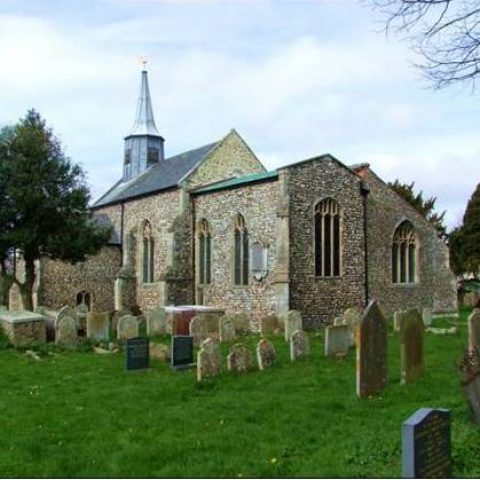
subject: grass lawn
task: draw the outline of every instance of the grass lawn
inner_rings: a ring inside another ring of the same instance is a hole
[[[195,380],[195,370],[174,372],[165,364],[153,360],[151,370],[143,372],[125,372],[123,354],[97,355],[92,353],[55,350],[57,356],[45,354],[39,362],[12,348],[5,348],[5,341],[0,339],[0,402],[1,408],[0,477],[397,477],[401,476],[401,423],[420,407],[441,407],[451,409],[454,477],[480,477],[480,456],[476,454],[480,438],[479,428],[470,422],[455,366],[466,345],[467,330],[466,323],[467,312],[463,310],[459,323],[459,334],[450,336],[425,335],[426,375],[414,385],[400,386],[400,349],[398,335],[390,329],[388,341],[388,388],[378,397],[361,400],[355,395],[355,350],[342,360],[326,359],[323,355],[323,332],[311,335],[311,357],[293,364],[289,361],[287,344],[279,337],[272,337],[279,357],[277,365],[269,370],[236,377],[225,372],[220,377],[199,386]],[[253,348],[260,337],[253,335],[245,340]],[[447,320],[434,320],[434,326],[451,326]],[[222,345],[225,358],[229,345]]]

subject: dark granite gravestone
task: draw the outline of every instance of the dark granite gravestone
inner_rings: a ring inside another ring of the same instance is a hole
[[[146,369],[150,367],[149,345],[149,339],[144,337],[134,337],[126,340],[125,350],[126,360],[126,370],[132,370]]]
[[[402,473],[404,478],[451,478],[450,432],[450,411],[445,409],[439,409],[421,408],[403,423],[402,428]]]
[[[186,335],[173,335],[171,341],[171,368],[178,370],[183,369],[191,368],[195,365],[194,361],[193,352],[193,337]]]

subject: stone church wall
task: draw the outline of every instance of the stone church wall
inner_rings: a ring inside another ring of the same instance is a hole
[[[252,328],[259,329],[261,317],[275,313],[275,287],[274,283],[275,263],[276,206],[278,181],[268,181],[194,196],[195,223],[206,218],[212,238],[211,284],[204,287],[204,304],[225,308],[228,313],[243,311],[249,314]],[[235,218],[238,213],[244,217],[248,232],[250,249],[254,242],[259,241],[267,251],[267,263],[268,275],[260,281],[254,279],[250,270],[248,285],[234,285],[234,232]],[[198,266],[198,239],[196,236],[196,263]]]
[[[290,264],[289,270],[290,282],[290,308],[298,310],[302,313],[305,328],[314,328],[330,323],[347,308],[354,306],[363,307],[365,303],[364,246],[364,200],[360,188],[361,180],[344,166],[330,157],[320,157],[317,159],[304,162],[286,168],[289,174]],[[316,277],[315,271],[314,228],[314,206],[326,197],[332,197],[339,205],[342,211],[341,240],[342,271],[340,277]]]
[[[368,197],[368,266],[370,298],[379,300],[380,305],[385,314],[390,315],[397,309],[429,307],[438,312],[456,311],[456,285],[454,276],[449,268],[448,248],[438,236],[435,231],[421,215],[392,190],[370,170],[366,169],[360,172],[370,189]],[[411,284],[396,284],[392,283],[391,259],[392,239],[396,228],[404,219],[413,223],[419,243],[418,260],[418,282]]]

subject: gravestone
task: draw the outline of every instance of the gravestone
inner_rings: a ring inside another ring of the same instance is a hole
[[[109,340],[109,317],[108,313],[104,312],[88,312],[87,317],[87,337],[93,340]]]
[[[69,317],[75,319],[76,319],[76,311],[71,307],[67,305],[64,305],[58,312],[54,321],[54,327],[56,332],[57,328],[58,321],[65,317]]]
[[[441,409],[420,408],[402,424],[402,473],[404,478],[451,478],[451,457],[450,434],[450,410]]]
[[[235,339],[235,326],[234,321],[232,317],[227,315],[223,315],[218,319],[219,325],[219,335],[220,341],[230,341]]]
[[[215,338],[219,338],[219,321],[221,314],[218,312],[206,312],[197,314],[202,320],[204,324],[206,329],[207,335]]]
[[[346,356],[351,345],[351,336],[350,327],[346,324],[342,324],[340,325],[327,326],[325,329],[325,356],[330,356],[339,357]]]
[[[302,330],[302,318],[300,312],[295,310],[290,310],[284,317],[284,328],[285,340],[289,343],[290,338],[294,331],[298,330]]]
[[[350,336],[350,346],[355,346],[355,334],[357,326],[361,318],[361,312],[357,307],[352,307],[345,310],[342,316],[343,323],[349,326]]]
[[[425,327],[430,327],[432,324],[432,309],[428,307],[424,307],[422,311],[422,316],[423,322]]]
[[[220,374],[221,366],[221,355],[218,341],[215,340],[209,337],[201,343],[201,347],[197,355],[197,381],[201,381],[208,377],[216,376]]]
[[[138,337],[139,333],[139,325],[138,321],[136,317],[132,315],[125,315],[120,317],[118,321],[117,328],[117,339],[120,340],[126,340],[126,339]]]
[[[25,311],[23,299],[21,293],[18,283],[14,282],[10,287],[9,292],[9,311]]]
[[[292,361],[297,360],[295,359],[300,358],[310,355],[310,350],[309,337],[304,331],[298,330],[291,335],[290,340],[290,357]]]
[[[60,345],[66,347],[72,347],[76,346],[78,342],[77,325],[76,320],[72,317],[64,315],[56,321],[55,342],[56,345]]]
[[[234,319],[236,335],[238,336],[242,336],[247,335],[250,331],[250,322],[248,317],[246,313],[242,312],[238,312],[240,313],[235,313],[233,317]]]
[[[342,325],[344,324],[344,320],[341,316],[339,317],[335,317],[333,322],[333,326],[337,326]]]
[[[366,309],[357,327],[356,354],[356,390],[359,397],[366,397],[382,391],[386,387],[387,365],[387,325],[386,320],[379,308],[376,301],[372,300]]]
[[[166,331],[166,315],[165,308],[161,307],[156,307],[148,313],[147,318],[147,336],[165,335]]]
[[[150,367],[149,339],[145,337],[135,337],[131,338],[127,338],[125,347],[126,369],[129,370],[133,370],[146,369]]]
[[[227,357],[227,367],[229,371],[237,373],[245,373],[252,369],[253,365],[252,355],[250,350],[246,344],[237,343],[231,347],[230,351]]]
[[[278,329],[278,320],[277,316],[273,315],[269,315],[269,316],[262,317],[261,321],[260,330],[261,335],[267,335],[275,333]]]
[[[272,366],[276,360],[276,352],[273,344],[266,339],[263,339],[258,342],[256,349],[257,360],[259,369],[262,370]]]
[[[203,318],[199,315],[197,315],[190,320],[189,327],[189,331],[190,335],[193,339],[194,346],[199,346],[207,337],[207,327],[205,323]]]
[[[423,351],[423,346],[424,324],[420,314],[417,310],[413,309],[404,313],[402,321],[401,338],[401,384],[413,382],[424,373]]]
[[[480,309],[475,309],[469,316],[467,321],[468,323],[468,340],[469,348],[473,350],[475,348],[480,350]]]
[[[149,351],[150,355],[150,359],[157,359],[163,362],[170,362],[171,358],[171,348],[165,344],[157,343],[151,341],[150,344]]]
[[[185,369],[190,368],[196,364],[194,364],[193,349],[193,338],[190,336],[178,335],[174,335],[171,339],[171,368],[177,370]]]
[[[84,332],[86,332],[87,328],[87,315],[89,310],[88,306],[84,303],[80,303],[76,308],[76,313],[77,327]]]
[[[479,351],[476,347],[472,349],[467,349],[463,358],[458,367],[461,374],[462,374],[461,385],[464,395],[467,401],[471,418],[474,423],[480,424],[480,356]]]
[[[400,332],[401,330],[401,324],[403,316],[404,310],[394,311],[393,322],[393,327],[395,332]]]

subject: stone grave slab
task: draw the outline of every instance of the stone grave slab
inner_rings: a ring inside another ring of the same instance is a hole
[[[209,337],[201,343],[200,349],[197,355],[197,381],[200,382],[206,378],[219,375],[221,370],[221,355],[219,347],[219,342]]]
[[[308,335],[304,331],[298,330],[291,335],[290,340],[290,356],[291,362],[299,358],[305,357],[310,354],[310,344]]]
[[[259,369],[263,370],[270,367],[275,363],[276,359],[276,352],[274,346],[271,342],[266,339],[263,339],[258,342],[256,349],[257,359]]]
[[[386,387],[387,367],[387,324],[386,320],[378,306],[377,302],[372,300],[366,309],[357,327],[356,352],[356,385],[357,395],[363,398],[380,392]]]
[[[193,338],[190,336],[178,335],[174,335],[171,339],[171,368],[177,370],[187,369],[195,366],[194,360],[193,347]]]
[[[403,310],[399,310],[394,312],[393,321],[393,327],[395,332],[400,332],[401,330],[401,324],[404,312]]]
[[[76,310],[71,307],[67,305],[66,305],[62,307],[61,307],[59,311],[57,313],[54,322],[54,327],[56,332],[57,328],[57,325],[58,321],[64,317],[68,317],[72,318],[76,321]]]
[[[149,312],[147,316],[147,336],[164,335],[166,332],[166,315],[165,308],[161,307],[156,307]]]
[[[342,314],[343,323],[349,326],[350,336],[350,346],[355,346],[355,341],[356,336],[355,334],[357,326],[361,318],[361,312],[358,308],[354,307],[350,307]]]
[[[135,316],[131,315],[126,315],[119,318],[117,326],[117,339],[120,340],[126,340],[126,339],[138,337],[139,333],[139,325],[138,320]]]
[[[227,367],[229,371],[237,373],[245,373],[253,368],[253,363],[251,351],[247,345],[238,343],[231,347],[230,351],[227,357]]]
[[[88,312],[87,317],[87,337],[93,340],[109,340],[109,314],[105,312]]]
[[[132,338],[128,338],[126,341],[125,348],[126,370],[135,370],[146,369],[150,367],[149,339],[145,337],[136,337]]]
[[[333,322],[333,326],[337,326],[342,325],[344,324],[344,320],[341,316],[339,317],[335,317]]]
[[[204,321],[204,319],[200,316],[196,316],[191,319],[189,326],[189,333],[193,340],[194,346],[198,346],[208,337],[207,326]]]
[[[78,342],[77,323],[74,318],[69,316],[64,315],[57,319],[56,325],[55,340],[56,345],[59,345],[64,347],[71,348],[77,346]]]
[[[290,338],[294,331],[298,330],[302,330],[302,318],[300,312],[296,310],[290,310],[284,317],[284,328],[285,340],[289,343]]]
[[[244,312],[236,312],[233,317],[234,319],[236,335],[238,336],[242,336],[247,335],[250,331],[250,323],[248,315]]]
[[[220,317],[218,321],[219,325],[219,339],[223,342],[230,341],[234,340],[236,336],[234,319],[230,315],[225,315]]]
[[[430,327],[432,324],[432,309],[429,307],[425,307],[422,311],[422,316],[423,322],[425,327]]]
[[[449,410],[441,409],[421,408],[403,423],[402,428],[402,473],[404,478],[451,478],[450,412]]]
[[[28,311],[9,311],[0,313],[0,321],[7,337],[13,345],[18,346],[28,345],[34,343],[46,343],[46,328],[44,316],[40,314]]]
[[[261,335],[267,335],[275,333],[278,329],[279,327],[278,323],[279,324],[277,316],[273,315],[268,315],[270,316],[266,316],[262,317],[261,321],[260,330]]]
[[[10,287],[8,294],[9,294],[9,311],[24,311],[25,309],[22,295],[18,283],[14,282]]]
[[[169,362],[171,358],[171,353],[170,349],[167,345],[159,343],[151,342],[150,343],[149,351],[150,355],[150,359],[156,359],[162,362]]]
[[[329,326],[325,327],[325,356],[342,357],[347,355],[351,344],[351,336],[350,327],[346,324]]]
[[[480,350],[480,309],[474,309],[467,319],[468,325],[468,343],[471,350],[476,349]]]
[[[423,348],[424,324],[422,317],[417,310],[413,309],[407,311],[403,316],[401,334],[400,332],[401,350],[401,383],[404,384],[413,382],[422,375],[424,371]]]
[[[471,418],[473,422],[480,425],[480,357],[479,350],[475,348],[471,349],[467,349],[464,356],[458,366],[459,370],[462,375],[461,384],[462,390],[467,401],[468,406]]]

